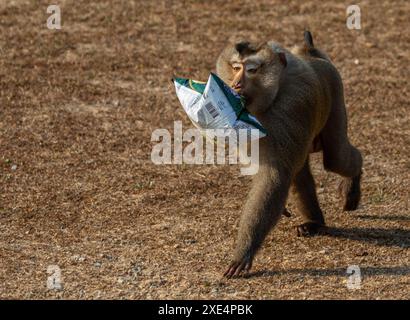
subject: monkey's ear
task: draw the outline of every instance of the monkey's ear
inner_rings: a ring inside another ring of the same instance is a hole
[[[278,52],[278,56],[280,61],[283,65],[285,68],[287,65],[287,61],[286,56],[284,52]]]

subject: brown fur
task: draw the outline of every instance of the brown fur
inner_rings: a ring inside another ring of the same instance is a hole
[[[235,86],[246,98],[248,110],[253,113],[267,130],[268,136],[260,140],[259,172],[253,177],[253,184],[244,207],[240,222],[237,243],[232,262],[224,275],[228,277],[237,276],[243,271],[251,268],[253,258],[267,234],[276,223],[284,209],[290,188],[295,197],[298,209],[305,222],[297,228],[298,235],[309,236],[318,233],[326,225],[317,199],[314,180],[309,167],[309,152],[322,150],[325,169],[339,174],[344,177],[341,190],[346,199],[344,209],[353,210],[357,208],[360,198],[360,179],[362,160],[360,152],[350,144],[347,135],[347,122],[342,81],[340,75],[326,54],[314,47],[311,35],[305,33],[305,46],[289,51],[274,43],[267,43],[260,45],[251,45],[248,50],[245,42],[241,40],[240,53],[236,50],[238,46],[230,45],[222,52],[217,63],[217,72],[225,82],[230,83],[235,79]],[[262,62],[257,71],[245,72],[245,66],[250,55],[256,55]],[[240,78],[231,66],[232,60],[244,62]]]

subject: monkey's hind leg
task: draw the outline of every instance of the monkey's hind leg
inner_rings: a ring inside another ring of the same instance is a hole
[[[294,179],[292,187],[296,199],[298,211],[302,214],[304,223],[298,226],[297,227],[297,236],[312,236],[321,232],[325,225],[324,217],[319,205],[316,193],[315,183],[309,167],[309,160],[307,159],[303,167]]]
[[[360,184],[362,169],[362,157],[360,151],[349,143],[347,132],[347,118],[343,98],[340,102],[333,106],[328,120],[324,128],[321,133],[321,138],[323,149],[323,161],[325,169],[343,176],[343,180],[339,187],[339,191],[344,200],[344,210],[349,211],[356,210],[359,204],[361,196],[361,191]]]

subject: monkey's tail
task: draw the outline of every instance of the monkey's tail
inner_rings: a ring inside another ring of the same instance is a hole
[[[330,61],[330,58],[322,51],[314,47],[313,38],[311,32],[307,30],[305,30],[304,33],[304,47],[307,54],[313,57],[324,59]]]

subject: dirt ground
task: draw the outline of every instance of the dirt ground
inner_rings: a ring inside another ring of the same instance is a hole
[[[362,30],[349,30],[346,26],[346,11],[349,1],[133,1],[53,1],[61,7],[62,30],[49,30],[46,26],[48,1],[0,1],[0,298],[133,299],[177,298],[186,299],[410,299],[410,224],[409,203],[410,171],[409,58],[410,36],[409,31],[410,1],[360,1]],[[229,261],[235,239],[240,213],[251,179],[240,175],[237,165],[155,165],[150,161],[152,131],[158,128],[173,130],[174,120],[183,120],[184,130],[193,127],[181,108],[169,79],[175,75],[205,80],[214,67],[217,56],[229,37],[242,31],[261,39],[273,39],[287,46],[302,42],[304,28],[310,28],[317,45],[327,51],[340,71],[344,81],[351,140],[364,154],[363,198],[359,211],[344,213],[336,191],[340,178],[323,170],[320,153],[313,156],[312,163],[320,200],[328,225],[335,231],[333,236],[298,238],[294,228],[301,221],[294,209],[292,218],[283,218],[268,237],[254,262],[253,272],[246,278],[225,280],[221,276]],[[47,289],[48,267],[54,265],[61,269],[62,290]],[[362,274],[361,289],[349,290],[347,267],[358,264]]]

